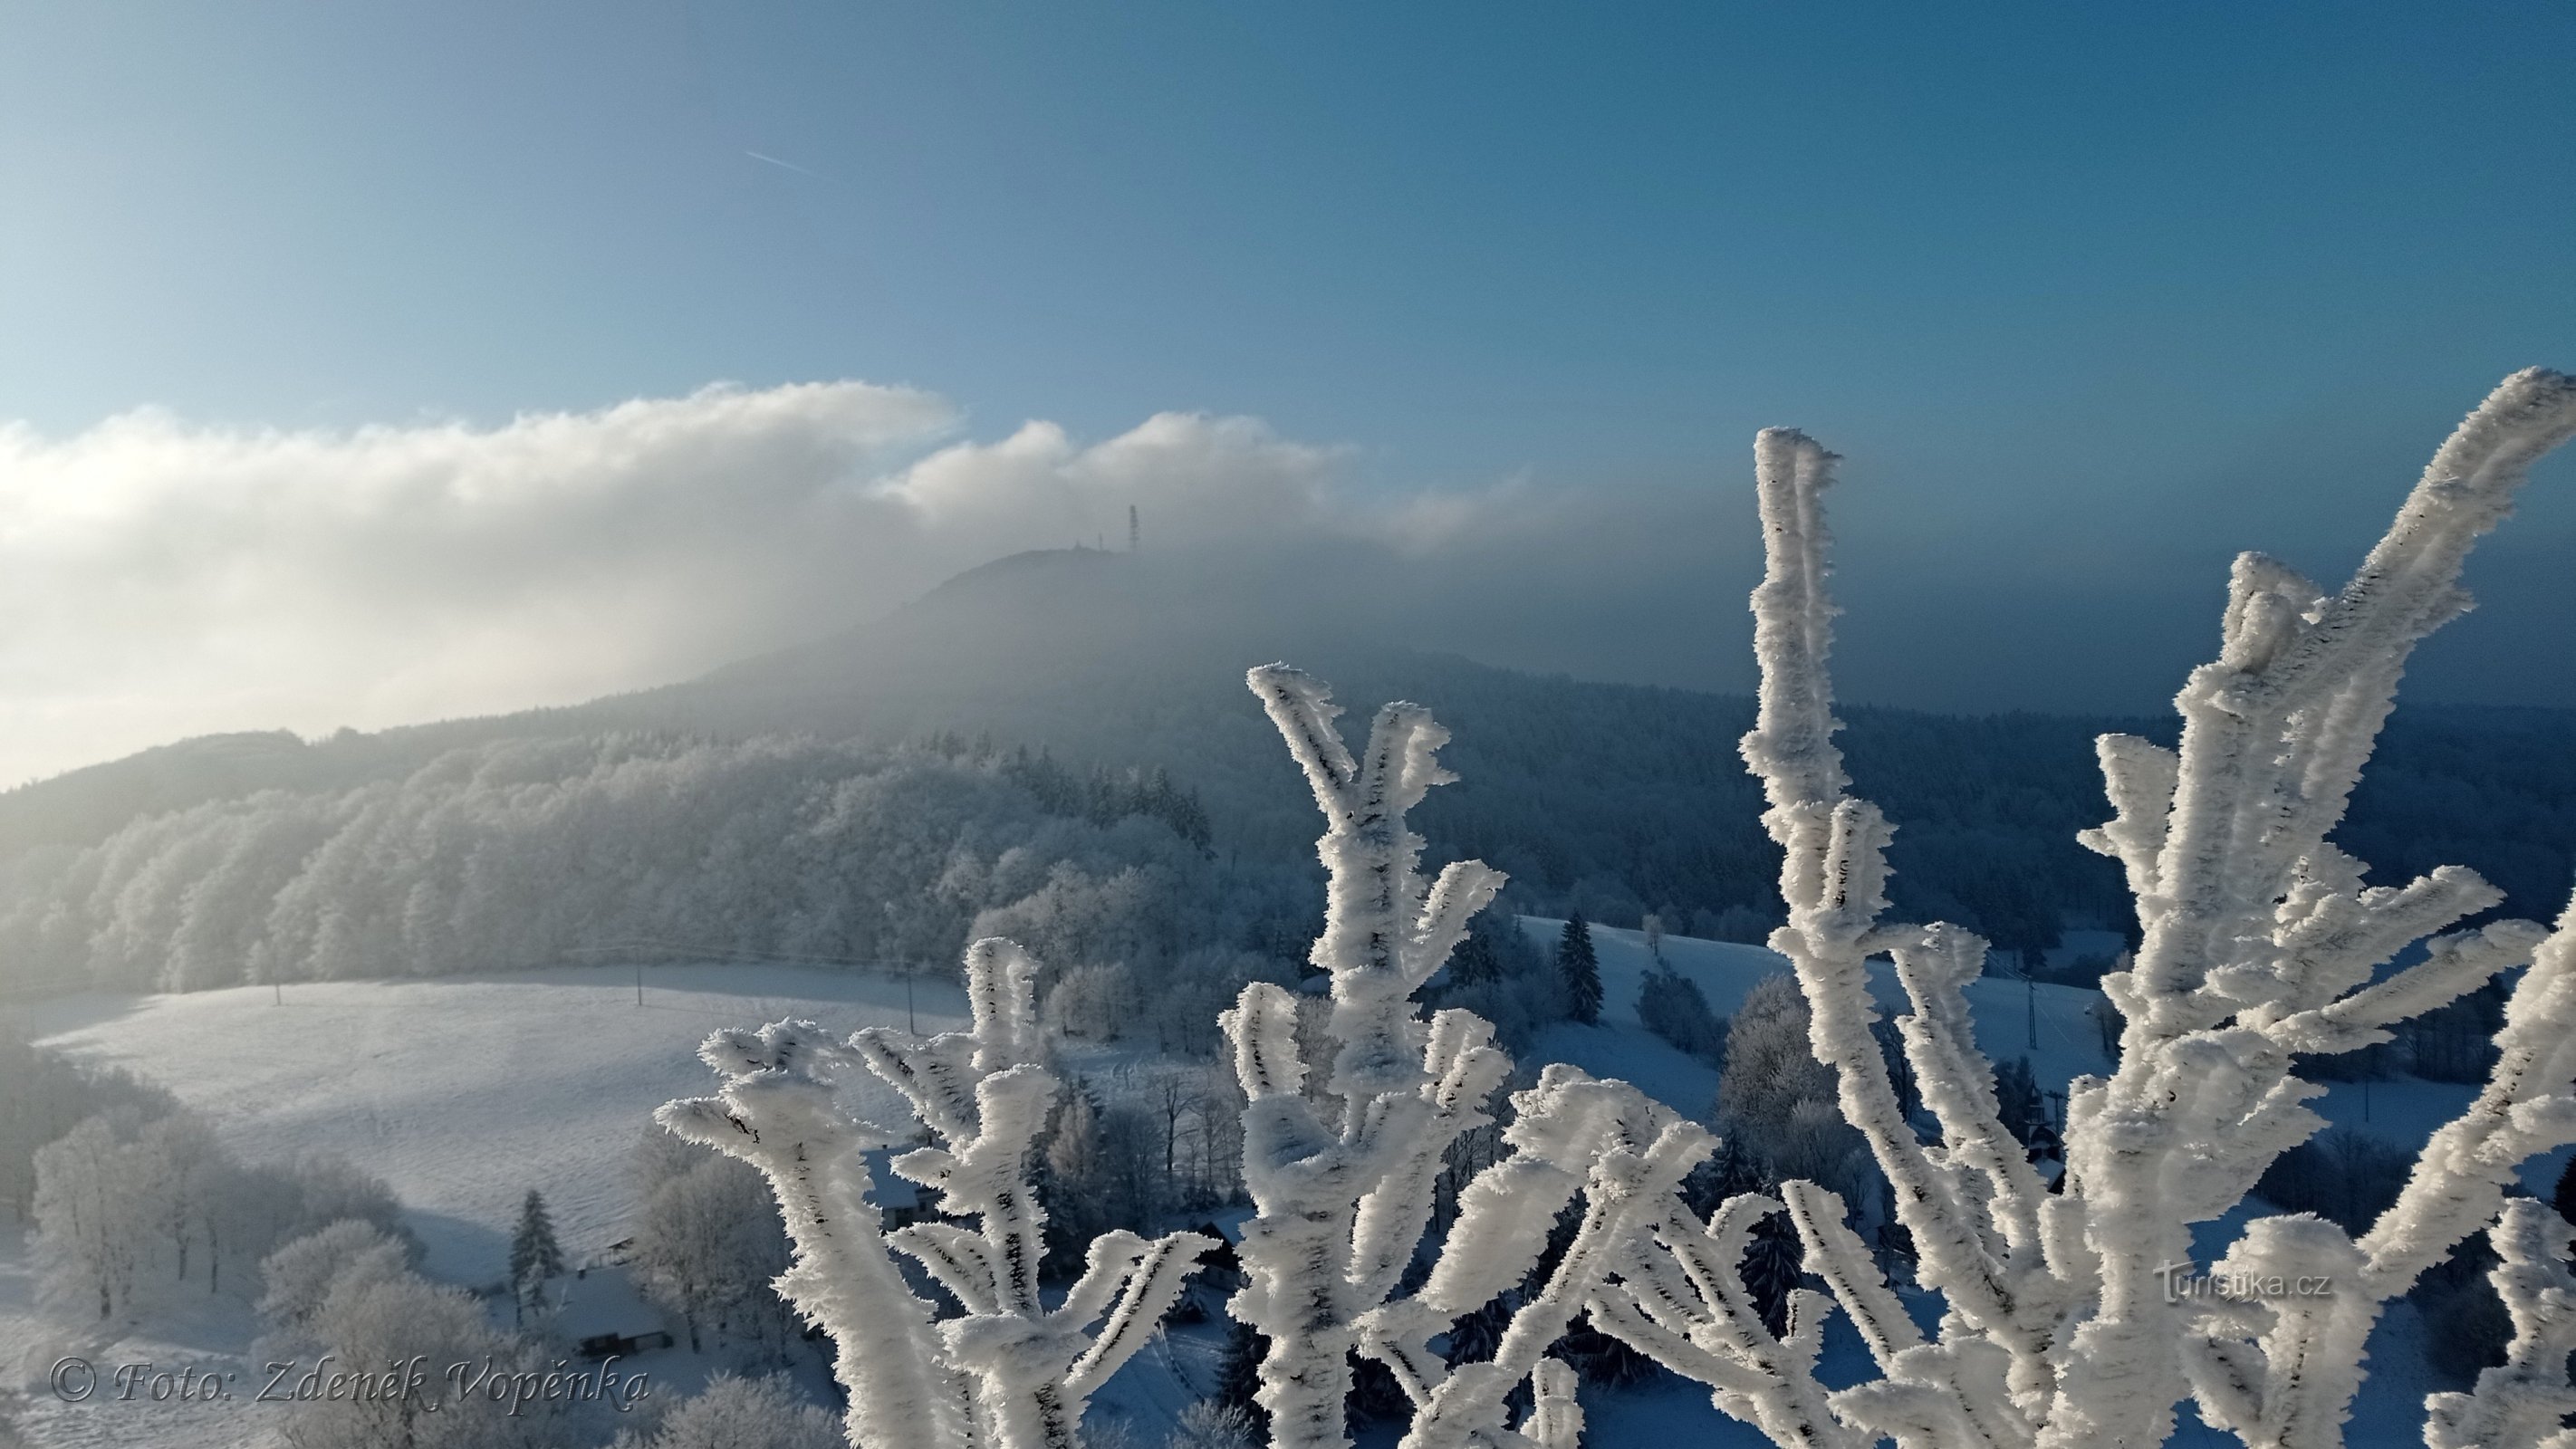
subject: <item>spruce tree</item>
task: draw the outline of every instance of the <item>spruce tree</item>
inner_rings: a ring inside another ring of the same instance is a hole
[[[522,1304],[531,1288],[567,1271],[564,1258],[551,1226],[550,1216],[540,1193],[532,1188],[524,1199],[522,1213],[511,1246],[509,1269],[515,1302]]]
[[[1257,1433],[1266,1438],[1269,1427],[1269,1412],[1255,1398],[1259,1385],[1258,1369],[1269,1348],[1269,1340],[1245,1324],[1236,1321],[1230,1328],[1220,1360],[1215,1398],[1220,1405],[1237,1410],[1251,1420]]]
[[[1786,1332],[1790,1294],[1803,1285],[1802,1250],[1792,1227],[1783,1216],[1776,1214],[1762,1218],[1755,1226],[1738,1271],[1767,1329],[1776,1337]],[[1776,1182],[1769,1189],[1776,1194]]]
[[[1566,923],[1557,951],[1557,964],[1568,991],[1571,1019],[1586,1025],[1598,1024],[1603,994],[1596,953],[1587,924],[1578,910]]]
[[[1471,921],[1468,932],[1458,945],[1448,963],[1449,979],[1452,985],[1471,985],[1498,980],[1502,973],[1501,954],[1490,928],[1480,916]]]

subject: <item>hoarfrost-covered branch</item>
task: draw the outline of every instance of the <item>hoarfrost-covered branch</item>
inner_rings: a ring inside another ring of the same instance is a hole
[[[1771,943],[1791,960],[1810,1006],[1814,1055],[1836,1071],[1842,1108],[1879,1160],[1920,1254],[1919,1279],[1950,1307],[1937,1341],[1920,1342],[1811,1187],[1784,1189],[1810,1256],[1869,1341],[1884,1377],[1833,1396],[1845,1423],[1910,1445],[2033,1444],[2053,1449],[2162,1444],[2183,1396],[2256,1445],[2337,1445],[2378,1307],[2494,1214],[2522,1161],[2576,1138],[2576,929],[2510,921],[2437,935],[2502,898],[2471,871],[2448,866],[2399,889],[2366,887],[2363,866],[2330,843],[2416,641],[2469,606],[2457,579],[2470,544],[2504,517],[2532,462],[2576,433],[2576,380],[2535,369],[2507,379],[2450,438],[2351,583],[2331,594],[2259,554],[2237,561],[2217,661],[2195,671],[2176,702],[2185,722],[2178,750],[2115,734],[2098,743],[2113,819],[2080,839],[2123,865],[2145,935],[2134,966],[2102,983],[2126,1021],[2115,1075],[2071,1084],[2064,1190],[2048,1194],[1999,1120],[1990,1065],[1975,1051],[1962,989],[1983,967],[1986,943],[1957,927],[1884,924],[1889,822],[1847,791],[1827,670],[1832,615],[1822,503],[1835,459],[1802,434],[1773,429],[1755,445],[1767,576],[1753,597],[1762,698],[1742,752],[1764,783],[1790,917]],[[2323,1124],[2302,1102],[2319,1091],[2289,1073],[2293,1054],[2347,1052],[2525,962],[2488,1088],[2430,1144],[2396,1204],[2360,1243],[2317,1219],[2257,1219],[2220,1263],[2227,1272],[2338,1283],[2335,1296],[2255,1305],[2175,1295],[2174,1274],[2191,1272],[2191,1227],[2233,1207],[2274,1159]],[[1888,955],[1912,1009],[1897,1024],[1940,1139],[1926,1147],[1901,1113],[1874,1041],[1866,960]],[[2425,959],[2381,979],[2379,969],[2418,940]],[[1699,1365],[1724,1402],[1741,1378]]]
[[[1026,1173],[1033,1145],[1063,1088],[1047,1065],[1034,1005],[1035,963],[1014,943],[992,938],[970,946],[965,964],[973,1028],[924,1039],[882,1028],[865,1028],[843,1044],[804,1021],[715,1034],[700,1055],[727,1080],[718,1097],[670,1103],[656,1115],[667,1129],[751,1163],[771,1179],[796,1248],[795,1263],[776,1285],[786,1299],[836,1340],[836,1374],[849,1393],[848,1437],[860,1449],[1072,1449],[1086,1398],[1140,1347],[1178,1297],[1188,1271],[1215,1240],[1186,1232],[1151,1241],[1116,1231],[1091,1243],[1084,1273],[1054,1310],[1045,1308],[1037,1285],[1045,1214]],[[897,1174],[940,1193],[943,1214],[975,1223],[936,1222],[883,1232],[866,1152],[891,1145],[894,1133],[860,1124],[839,1106],[836,1087],[862,1068],[897,1088],[941,1145],[914,1149],[891,1160]],[[931,1306],[912,1293],[889,1248],[915,1259],[966,1311],[935,1323]]]
[[[1756,1222],[1782,1205],[1758,1194],[1741,1194],[1722,1202],[1706,1223],[1697,1222],[1676,1200],[1669,1200],[1650,1238],[1627,1244],[1615,1282],[1596,1294],[1589,1307],[1595,1324],[1670,1370],[1709,1386],[1718,1409],[1759,1428],[1777,1444],[1805,1449],[1856,1449],[1869,1441],[1836,1418],[1814,1373],[1827,1299],[1803,1287],[1790,1292],[1785,1334],[1772,1335],[1737,1270]]]
[[[1250,985],[1223,1019],[1247,1099],[1245,1177],[1256,1211],[1240,1249],[1248,1281],[1231,1303],[1236,1318],[1269,1337],[1258,1393],[1280,1449],[1345,1446],[1350,1353],[1382,1361],[1417,1408],[1403,1449],[1517,1445],[1572,1449],[1581,1424],[1568,1370],[1544,1357],[1708,1147],[1708,1135],[1623,1083],[1599,1082],[1560,1064],[1514,1098],[1504,1157],[1472,1178],[1421,1289],[1390,1298],[1423,1246],[1442,1157],[1462,1133],[1493,1121],[1485,1107],[1511,1069],[1485,1021],[1453,1009],[1423,1020],[1411,994],[1434,973],[1505,878],[1477,861],[1454,864],[1426,884],[1405,814],[1448,775],[1435,760],[1446,734],[1422,707],[1396,702],[1377,713],[1365,748],[1354,756],[1333,725],[1339,712],[1322,682],[1282,665],[1251,670],[1247,678],[1304,770],[1328,825],[1318,850],[1327,872],[1326,925],[1311,957],[1330,982],[1333,1059],[1323,1095],[1339,1102],[1339,1122],[1328,1121],[1306,1091],[1310,1067],[1297,1053],[1295,1000],[1275,985]],[[1571,1246],[1514,1315],[1492,1360],[1449,1368],[1430,1346],[1459,1319],[1523,1284],[1539,1263],[1556,1219],[1580,1195],[1584,1206]],[[1520,1428],[1506,1427],[1507,1396],[1526,1379],[1536,1404]]]
[[[2472,1392],[2434,1394],[2428,1400],[2427,1443],[2430,1449],[2576,1449],[2576,1430],[2564,1427],[2576,1413],[2576,1391],[2567,1380],[2570,1355],[2576,1353],[2576,1279],[2568,1269],[2572,1226],[2548,1207],[2529,1199],[2517,1199],[2507,1206],[2488,1232],[2501,1261],[2489,1276],[2509,1313],[2514,1330],[2503,1365],[2483,1370]]]

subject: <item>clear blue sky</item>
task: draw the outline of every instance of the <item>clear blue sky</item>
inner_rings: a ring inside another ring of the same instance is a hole
[[[2457,415],[2513,367],[2576,364],[2576,8],[2563,4],[2218,4],[564,4],[16,4],[0,20],[0,411],[59,435],[143,403],[203,420],[297,428],[589,407],[699,387],[852,377],[935,389],[990,431],[1042,416],[1096,439],[1166,408],[1260,415],[1291,438],[1353,445],[1365,479],[1464,486],[1519,474],[1567,488],[1644,489],[1737,478],[1755,426],[1807,425],[1854,458],[1848,536],[1913,547],[1923,588],[1960,587],[2016,563],[2157,598],[2167,571],[2192,571],[2188,655],[2203,648],[2224,557],[2259,543],[2339,575]],[[2527,547],[2576,541],[2576,509],[2536,506]]]

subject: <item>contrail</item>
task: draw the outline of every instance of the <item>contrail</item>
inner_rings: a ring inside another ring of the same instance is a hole
[[[818,174],[796,164],[755,151],[745,150],[743,154],[752,159],[817,179],[821,179]]]

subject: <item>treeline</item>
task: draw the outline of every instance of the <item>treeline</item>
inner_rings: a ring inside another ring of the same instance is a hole
[[[856,959],[950,960],[978,917],[1051,936],[1063,964],[1167,962],[1195,946],[1301,959],[1318,915],[1312,800],[1241,681],[1238,651],[1110,636],[1065,625],[1051,640],[945,630],[915,658],[796,657],[769,682],[751,665],[705,683],[581,707],[301,743],[283,734],[197,740],[0,795],[0,973],[131,987],[484,968],[556,959],[562,951],[627,940]],[[1414,651],[1343,649],[1305,656],[1359,719],[1391,697],[1428,703],[1454,736],[1443,757],[1460,777],[1416,812],[1433,864],[1476,855],[1510,873],[1513,909],[1635,928],[1651,913],[1677,934],[1759,942],[1778,919],[1776,849],[1760,827],[1761,797],[1734,750],[1752,715],[1745,699],[1534,676]],[[1962,922],[2009,950],[2040,951],[2068,928],[2135,929],[2120,872],[2074,839],[2107,816],[2092,741],[2107,729],[2172,742],[2171,720],[2012,715],[1953,717],[1855,706],[1843,738],[1855,782],[1896,821],[1891,894],[1901,915]],[[2576,875],[2576,712],[2416,707],[2394,717],[2337,838],[2388,885],[2457,861],[2506,890],[2505,913],[2553,919]]]
[[[1051,751],[1042,748],[1035,756],[1023,745],[1000,758],[1001,773],[1022,786],[1050,813],[1081,818],[1104,828],[1132,815],[1160,821],[1184,840],[1204,851],[1211,847],[1213,835],[1209,819],[1196,791],[1177,788],[1163,768],[1115,770],[1096,765],[1080,775],[1054,760]],[[934,736],[930,747],[943,753],[985,755],[993,752],[987,736],[971,748],[953,734]]]
[[[953,962],[978,920],[1009,921],[1072,961],[1167,960],[1194,942],[1277,936],[1262,915],[1298,895],[1288,872],[1231,871],[1221,891],[1190,798],[1157,774],[1080,780],[1041,756],[766,739],[740,742],[624,733],[605,737],[500,741],[451,751],[402,777],[331,792],[269,790],[132,821],[91,847],[40,846],[0,866],[0,952],[19,981],[185,991],[238,983],[442,973],[547,964],[633,948],[937,965]]]
[[[144,1120],[176,1113],[177,1100],[164,1090],[121,1070],[85,1068],[57,1052],[37,1049],[22,1029],[0,1027],[0,1218],[21,1222],[29,1220],[36,1191],[35,1153],[93,1115],[122,1111]]]
[[[1751,702],[1683,692],[1550,681],[1464,667],[1444,670],[1418,688],[1455,736],[1443,756],[1464,783],[1432,794],[1415,814],[1435,853],[1478,856],[1513,873],[1516,891],[1538,914],[1573,914],[1631,929],[1655,913],[1675,932],[1747,941],[1741,917],[1777,922],[1777,852],[1758,822],[1764,803],[1733,748],[1751,722]],[[2173,744],[2173,721],[2013,714],[1967,718],[1848,707],[1843,742],[1854,781],[1896,821],[1890,893],[1901,915],[1962,922],[2006,949],[2046,948],[2071,926],[2135,932],[2130,900],[2117,866],[2076,844],[2076,833],[2108,819],[2093,740],[2115,730]],[[2576,868],[2576,715],[2561,711],[2430,708],[2400,712],[2391,722],[2336,839],[2371,866],[2371,883],[2397,885],[2446,862],[2470,865],[2508,894],[2500,913],[2550,921],[2565,907]]]

